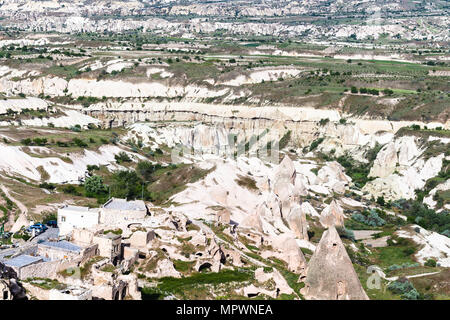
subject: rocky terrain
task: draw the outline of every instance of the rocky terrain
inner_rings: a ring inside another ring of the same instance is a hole
[[[0,210],[2,228],[0,243],[0,287],[18,298],[46,299],[57,299],[63,290],[81,298],[130,299],[284,299],[294,300],[449,299],[450,238],[450,121],[448,8],[445,2],[417,3],[394,1],[368,2],[278,1],[127,1],[124,7],[122,1],[4,1],[0,2]],[[55,234],[31,235],[25,230],[34,223],[58,220],[59,208],[85,207],[87,213],[103,208],[109,199],[143,200],[148,214],[138,219],[99,221],[93,226],[72,230],[58,239],[69,249],[79,246],[82,255],[89,251],[95,238],[121,242],[123,252],[114,259],[104,252],[58,264],[46,256],[39,277],[15,275],[3,264],[24,254],[33,261],[47,241],[55,241]]]

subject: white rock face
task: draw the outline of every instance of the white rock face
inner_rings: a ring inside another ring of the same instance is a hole
[[[158,278],[165,277],[170,277],[181,278],[181,274],[177,271],[176,270],[173,264],[170,260],[166,259],[164,259],[158,261],[156,269],[157,269],[157,276]]]
[[[435,208],[437,204],[437,203],[434,199],[433,201],[433,196],[439,191],[445,191],[450,189],[450,180],[447,180],[447,181],[438,185],[433,189],[430,191],[429,196],[424,198],[423,203],[426,204],[432,208]]]
[[[14,99],[0,100],[0,114],[6,114],[9,109],[16,112],[20,112],[24,109],[30,109],[35,110],[42,109],[47,110],[48,104],[43,100],[38,98],[29,97],[22,99]]]
[[[90,124],[100,125],[101,121],[92,117],[83,114],[75,110],[68,110],[68,109],[63,112],[66,114],[65,116],[44,118],[41,119],[37,118],[25,120],[21,121],[22,125],[29,126],[47,126],[53,123],[54,127],[65,128],[69,128],[76,125],[80,125],[82,128],[87,126]]]
[[[394,143],[390,143],[383,147],[380,151],[377,156],[371,169],[369,175],[371,177],[376,177],[385,178],[389,176],[390,174],[394,173],[398,160],[397,155],[397,151]]]
[[[302,72],[301,70],[289,68],[282,68],[278,69],[265,69],[257,71],[252,72],[247,75],[241,75],[231,80],[225,81],[220,84],[231,86],[239,86],[247,84],[252,84],[264,82],[269,81],[277,81],[280,79],[284,79],[296,76]]]
[[[33,157],[22,151],[23,147],[9,146],[0,144],[0,152],[3,156],[0,159],[0,170],[14,175],[23,176],[32,180],[40,181],[42,177],[37,168],[42,166],[49,175],[48,183],[79,183],[79,180],[84,178],[86,170],[88,164],[93,165],[108,165],[111,170],[119,168],[115,163],[114,156],[123,150],[115,146],[101,146],[98,152],[87,150],[82,154],[75,153],[68,156],[72,162],[70,163],[56,157]],[[32,147],[31,151],[35,150],[40,152],[39,154],[51,151],[43,147]],[[67,157],[67,155],[63,155],[60,157]]]
[[[423,264],[429,259],[433,259],[437,261],[441,266],[446,267],[450,267],[450,238],[435,232],[429,231],[420,227],[421,226],[413,225],[407,230],[397,231],[398,236],[405,238],[410,238],[419,245],[423,246],[418,252],[415,256],[419,262]],[[421,231],[418,233],[413,230],[417,228]]]
[[[67,88],[68,90],[68,94],[72,94],[73,97],[86,96],[90,96],[100,98],[104,96],[117,98],[120,97],[164,97],[173,98],[181,96],[188,98],[205,98],[218,97],[227,93],[229,89],[224,89],[215,91],[207,89],[208,88],[189,85],[185,87],[181,86],[171,86],[169,87],[161,83],[155,82],[150,82],[132,83],[123,81],[107,80],[102,80],[100,81],[88,79],[73,79],[69,81]]]
[[[423,151],[418,146],[415,137],[409,136],[404,136],[388,144],[380,150],[368,176],[379,177],[369,182],[364,186],[363,191],[367,192],[375,197],[382,196],[387,200],[407,199],[411,199],[415,197],[415,190],[423,188],[427,180],[437,175],[440,171],[442,167],[442,162],[444,158],[444,153],[425,160],[422,155]]]

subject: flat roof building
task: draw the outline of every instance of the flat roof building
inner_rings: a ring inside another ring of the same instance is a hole
[[[77,206],[66,205],[58,209],[58,216],[57,221],[59,229],[59,234],[62,236],[69,234],[74,228],[91,228],[99,224],[99,208],[92,208]]]
[[[147,211],[146,205],[145,205],[144,201],[140,200],[127,201],[126,199],[112,198],[106,202],[102,207],[103,208],[114,210],[129,211]]]

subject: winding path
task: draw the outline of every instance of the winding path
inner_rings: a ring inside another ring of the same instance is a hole
[[[28,212],[28,208],[22,203],[16,199],[10,194],[9,189],[5,186],[0,184],[0,188],[10,200],[14,202],[17,206],[21,212],[21,213],[18,219],[23,219],[25,222]],[[12,229],[15,223],[14,216],[13,214],[9,215],[9,220],[8,222],[10,225]],[[19,230],[15,230],[11,229],[12,233]],[[13,228],[16,229],[18,228]]]

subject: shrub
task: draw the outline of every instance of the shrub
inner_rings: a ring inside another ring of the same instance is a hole
[[[95,165],[87,165],[87,171],[91,172],[95,170],[100,170],[99,166]]]
[[[355,238],[353,230],[346,229],[345,227],[337,227],[336,229],[340,237],[348,239],[354,242],[355,240]]]
[[[147,161],[140,161],[137,166],[136,169],[137,173],[146,181],[153,181],[152,176],[154,172],[163,167],[159,164],[152,164],[151,162]]]
[[[82,140],[78,138],[73,138],[72,141],[75,145],[81,148],[84,148],[88,146],[87,143],[86,143]]]
[[[72,185],[69,185],[67,186],[62,189],[63,193],[75,195],[80,196],[81,194],[77,191],[76,187]]]
[[[42,182],[44,183],[39,184],[39,187],[44,189],[53,190],[57,187],[54,184],[46,182]]]
[[[322,137],[320,138],[319,138],[313,141],[310,146],[309,149],[310,152],[316,149],[324,140],[324,138]]]
[[[437,263],[434,259],[428,259],[425,263],[424,265],[430,267],[436,267]]]
[[[21,140],[21,144],[26,145],[24,146],[28,146],[32,145],[33,142],[32,141],[30,138],[26,138]]]
[[[77,124],[77,125],[74,126],[70,128],[71,131],[76,132],[81,132],[81,126]]]
[[[99,176],[94,176],[87,178],[84,184],[84,187],[88,196],[95,196],[100,195],[106,192],[107,188],[103,183],[103,179]]]
[[[122,152],[119,153],[115,155],[115,159],[118,164],[122,163],[123,162],[130,162],[132,161],[128,154],[122,151]]]
[[[383,220],[373,208],[367,215],[364,215],[360,213],[356,213],[352,215],[352,219],[354,220],[373,227],[378,227],[383,225],[386,223],[384,219]]]
[[[389,284],[387,288],[395,294],[397,294],[401,295],[402,299],[409,300],[416,300],[420,298],[420,295],[411,283],[405,278],[401,278],[401,279],[395,281]]]
[[[379,196],[376,201],[378,205],[383,206],[385,206],[385,201],[384,197],[380,196]]]

